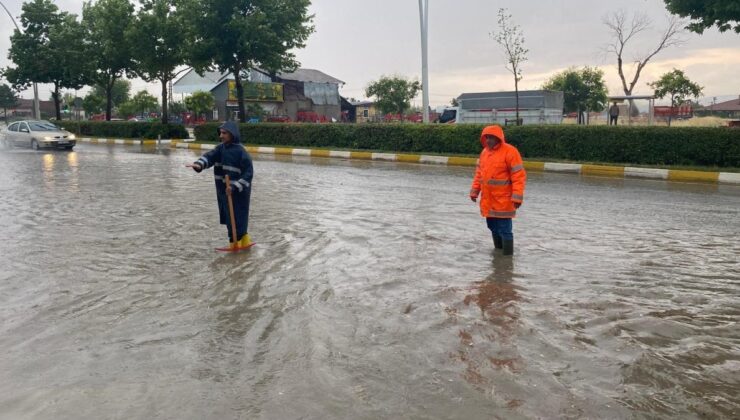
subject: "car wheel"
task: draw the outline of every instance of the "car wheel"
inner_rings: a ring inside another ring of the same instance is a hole
[[[39,150],[40,148],[38,142],[36,140],[32,140],[31,143],[31,148],[34,150]]]
[[[65,146],[65,150],[70,151],[72,151],[74,146],[70,146],[72,145],[68,146]]]

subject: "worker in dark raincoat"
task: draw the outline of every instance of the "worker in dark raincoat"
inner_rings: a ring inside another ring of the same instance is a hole
[[[251,157],[241,143],[238,125],[232,121],[227,121],[218,128],[219,137],[221,142],[217,147],[206,153],[193,163],[187,166],[199,173],[203,170],[213,166],[220,220],[220,223],[227,226],[229,242],[237,241],[236,247],[246,247],[251,245],[251,239],[248,233],[248,224],[249,210],[253,173],[253,165]],[[227,194],[231,194],[233,202],[237,238],[232,238],[232,232],[228,204]],[[225,174],[230,177],[230,185],[225,184]]]

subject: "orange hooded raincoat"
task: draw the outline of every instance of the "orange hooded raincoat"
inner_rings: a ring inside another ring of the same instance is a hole
[[[523,203],[526,180],[526,174],[520,154],[515,147],[506,143],[503,131],[500,126],[494,125],[485,127],[482,132],[480,140],[483,147],[472,184],[470,194],[471,198],[476,198],[480,195],[480,209],[482,217],[513,218],[517,215],[514,203]],[[486,135],[493,135],[501,141],[492,149],[488,148],[486,142]]]

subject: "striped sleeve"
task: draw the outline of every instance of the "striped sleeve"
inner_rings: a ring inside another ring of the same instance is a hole
[[[476,198],[479,196],[481,189],[481,180],[482,178],[480,166],[480,157],[477,163],[469,195],[474,198]]]
[[[206,169],[211,167],[220,160],[221,152],[221,144],[215,148],[207,152],[194,162],[201,166],[201,170]]]
[[[514,203],[522,203],[524,199],[524,194],[526,182],[526,173],[521,156],[516,148],[512,148],[508,156],[508,164],[510,168],[510,174],[512,185],[512,194],[511,198]]]

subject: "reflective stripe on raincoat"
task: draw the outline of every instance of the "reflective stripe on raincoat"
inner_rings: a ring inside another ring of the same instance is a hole
[[[480,140],[483,147],[475,173],[470,192],[470,197],[477,198],[480,194],[480,209],[482,217],[513,218],[517,215],[514,203],[523,203],[526,180],[526,174],[520,154],[515,147],[506,143],[503,131],[499,125],[485,127],[482,132]],[[501,140],[493,149],[487,148],[485,135],[493,135]]]

